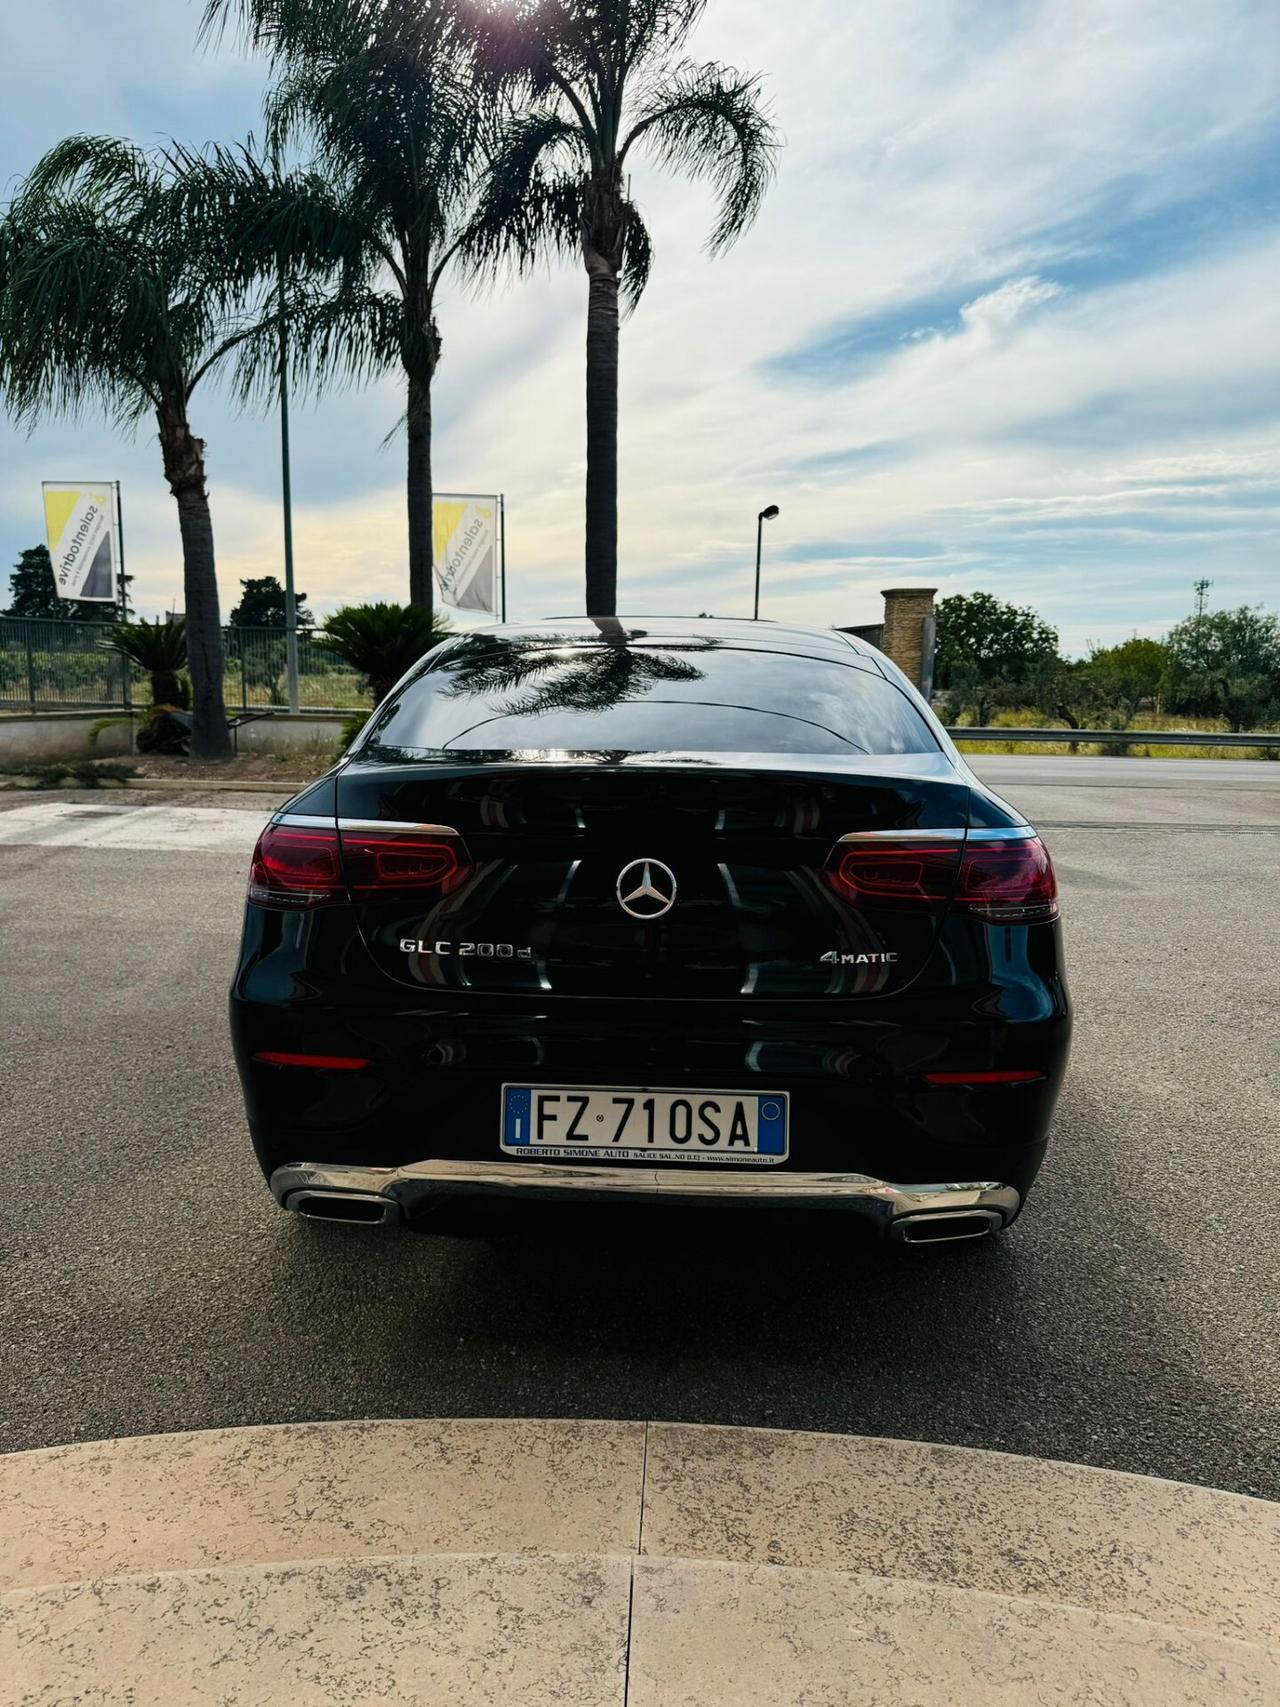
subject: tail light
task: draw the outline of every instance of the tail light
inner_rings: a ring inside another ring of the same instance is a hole
[[[458,887],[473,869],[462,839],[449,830],[381,829],[373,826],[356,829],[344,827],[341,831],[342,858],[353,897],[363,898],[407,892],[444,894]]]
[[[955,900],[969,911],[994,922],[1016,923],[1050,920],[1058,916],[1058,892],[1055,872],[1047,849],[1037,836],[1020,839],[967,842]]]
[[[262,831],[252,858],[248,898],[258,905],[291,910],[312,908],[346,898],[337,829],[303,828],[274,823]]]
[[[943,904],[952,898],[961,861],[961,842],[940,842],[933,844],[910,840],[897,841],[876,839],[837,847],[829,873],[839,893],[856,904]]]
[[[292,826],[282,823],[268,826],[260,837],[252,860],[248,899],[258,905],[287,910],[307,909],[339,901],[410,894],[421,899],[442,895],[457,887],[473,869],[462,839],[449,831],[422,831],[372,826],[349,829]]]
[[[993,922],[1015,923],[1052,920],[1058,912],[1056,876],[1046,847],[1036,836],[1012,840],[928,841],[877,837],[835,847],[827,872],[835,888],[847,901],[866,906],[954,905]]]

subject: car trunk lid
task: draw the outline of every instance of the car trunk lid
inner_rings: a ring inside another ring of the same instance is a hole
[[[900,990],[918,974],[932,949],[949,900],[947,851],[959,857],[968,815],[968,789],[940,755],[807,763],[718,753],[696,763],[583,755],[463,762],[444,758],[412,763],[352,762],[337,777],[337,807],[349,880],[359,864],[369,826],[432,826],[456,833],[461,873],[438,891],[352,886],[361,935],[376,964],[388,977],[415,987],[597,998],[660,996],[727,999],[876,996]],[[940,858],[926,891],[905,897],[884,884],[854,893],[834,875],[845,837],[888,850],[935,849]]]

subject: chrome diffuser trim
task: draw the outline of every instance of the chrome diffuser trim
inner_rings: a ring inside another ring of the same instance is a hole
[[[890,1232],[899,1221],[935,1213],[990,1212],[993,1227],[1007,1225],[1019,1211],[1020,1199],[1016,1188],[994,1181],[899,1184],[856,1173],[736,1173],[725,1167],[560,1166],[538,1162],[427,1160],[393,1169],[339,1164],[293,1164],[276,1169],[270,1179],[271,1190],[282,1207],[289,1209],[300,1193],[346,1193],[381,1198],[404,1216],[444,1197],[493,1195],[531,1198],[653,1200],[773,1206],[804,1205],[843,1209],[870,1216]]]

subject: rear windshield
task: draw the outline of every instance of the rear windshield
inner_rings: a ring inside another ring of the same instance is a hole
[[[376,722],[362,750],[460,754],[502,751],[714,752],[895,754],[937,751],[937,743],[915,706],[896,686],[855,658],[848,663],[726,647],[712,640],[660,646],[559,647],[477,639],[477,647],[449,655],[407,684]]]

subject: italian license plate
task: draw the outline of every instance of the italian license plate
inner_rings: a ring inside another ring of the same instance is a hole
[[[621,1088],[503,1085],[500,1149],[511,1155],[554,1161],[580,1157],[598,1161],[649,1156],[668,1162],[770,1166],[786,1160],[788,1153],[788,1098],[786,1094]]]

